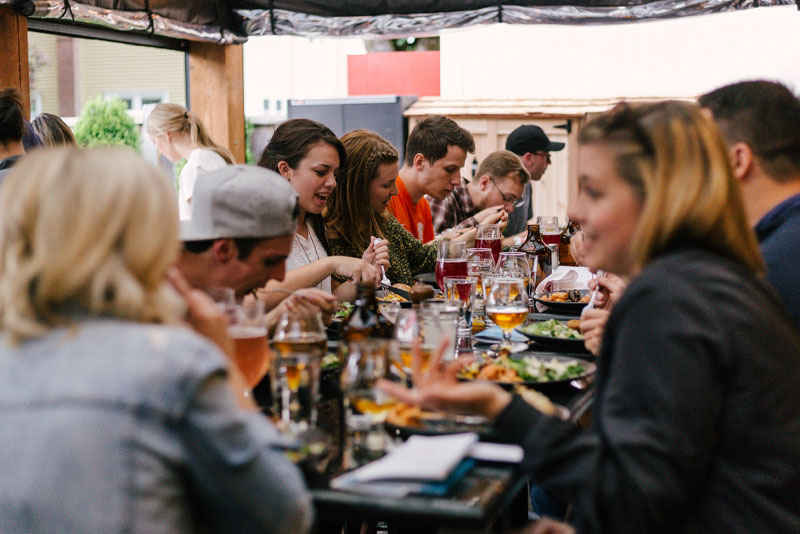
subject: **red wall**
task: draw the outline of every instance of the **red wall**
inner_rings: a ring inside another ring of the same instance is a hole
[[[348,96],[381,95],[392,94],[399,95],[440,96],[440,66],[439,51],[421,51],[419,52],[400,52],[372,53],[348,56]]]

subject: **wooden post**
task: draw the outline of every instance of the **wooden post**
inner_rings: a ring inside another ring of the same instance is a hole
[[[17,14],[10,5],[1,5],[0,10],[0,52],[0,88],[16,88],[21,93],[25,117],[30,118],[30,98],[28,53],[27,20],[24,16]]]
[[[220,45],[209,43],[191,42],[189,48],[189,96],[191,109],[200,116],[214,141],[229,148],[238,163],[245,163],[245,139],[243,89],[243,47],[239,45]]]

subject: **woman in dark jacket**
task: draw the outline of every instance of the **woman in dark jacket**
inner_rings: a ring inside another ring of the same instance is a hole
[[[764,268],[752,230],[747,225],[724,145],[712,121],[694,105],[681,102],[664,102],[633,107],[623,104],[585,125],[580,136],[578,197],[569,214],[584,230],[587,266],[630,276],[631,283],[609,317],[600,353],[593,427],[589,432],[547,416],[495,386],[485,383],[456,384],[448,373],[436,372],[417,391],[386,385],[397,397],[432,408],[477,412],[494,418],[495,428],[525,448],[525,466],[543,488],[574,506],[571,521],[579,533],[797,532],[800,519],[800,338],[779,300],[763,283]]]

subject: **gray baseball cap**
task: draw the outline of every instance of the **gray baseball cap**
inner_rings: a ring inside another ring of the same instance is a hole
[[[196,181],[192,197],[192,218],[181,223],[181,241],[195,241],[225,238],[267,238],[289,235],[296,229],[298,214],[298,196],[291,184],[276,172],[257,166],[234,165],[225,167],[200,175]]]

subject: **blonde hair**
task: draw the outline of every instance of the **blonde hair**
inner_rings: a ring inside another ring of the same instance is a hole
[[[398,162],[398,152],[391,144],[376,133],[365,129],[357,129],[346,134],[341,138],[346,154],[346,164],[339,172],[338,183],[328,200],[324,216],[331,237],[341,239],[353,246],[363,250],[369,245],[371,236],[384,238],[385,214],[376,214],[370,207],[369,187],[372,180],[376,178],[379,165]]]
[[[530,181],[530,172],[524,167],[520,158],[513,152],[506,150],[499,150],[489,154],[487,157],[482,160],[478,167],[475,177],[479,179],[484,175],[488,175],[495,179],[502,179],[510,175],[517,184],[523,185]]]
[[[725,144],[712,119],[705,115],[698,106],[686,102],[665,101],[653,104],[631,105],[622,102],[609,112],[590,121],[581,131],[579,139],[582,144],[600,144],[614,154],[618,174],[635,189],[642,202],[642,211],[632,242],[633,259],[643,267],[665,251],[684,245],[693,246],[719,254],[736,262],[755,275],[763,274],[764,268],[753,230],[747,224],[738,187],[733,176]]]
[[[185,133],[189,135],[191,143],[195,146],[212,150],[218,154],[229,164],[234,164],[234,158],[231,152],[225,147],[214,142],[208,133],[200,118],[196,114],[177,104],[171,103],[158,103],[151,112],[146,123],[146,128],[149,136],[153,139],[158,136],[171,132]]]
[[[70,323],[77,314],[110,316],[132,321],[175,324],[181,310],[179,298],[165,283],[165,272],[175,262],[179,249],[177,204],[168,181],[159,171],[129,149],[105,147],[89,149],[59,148],[31,153],[16,164],[0,189],[0,328],[17,340],[42,336],[52,327]]]

